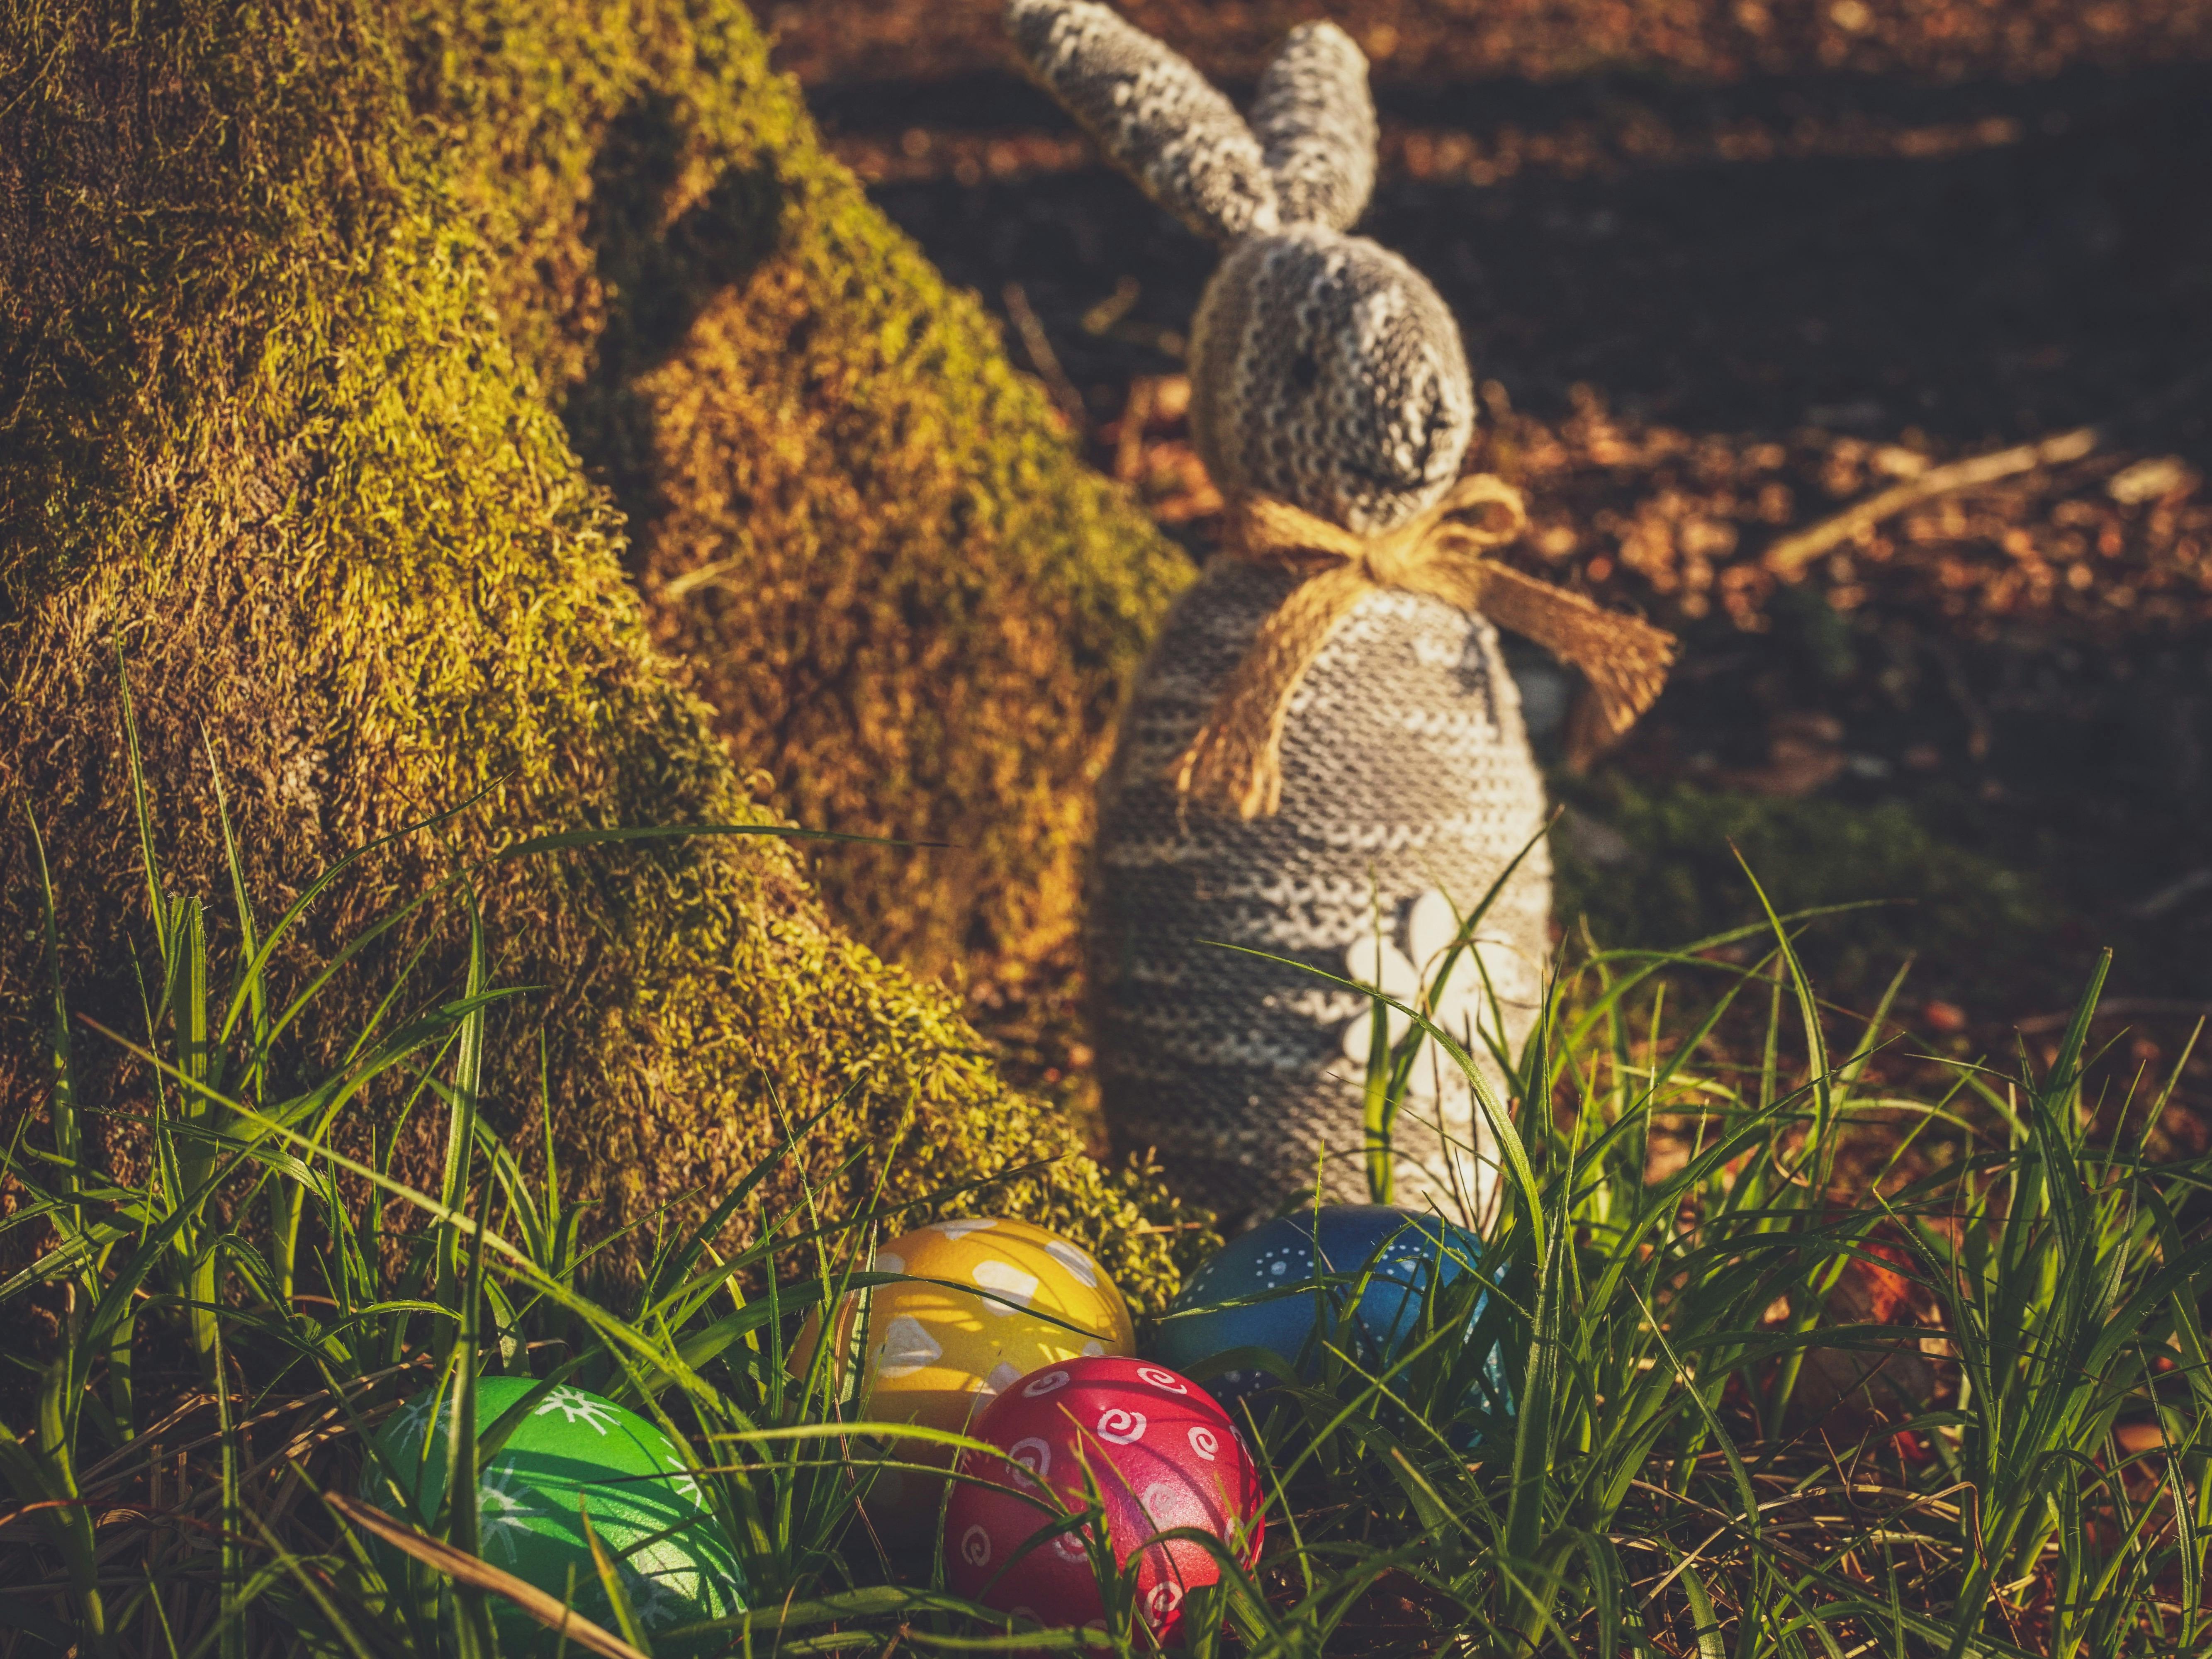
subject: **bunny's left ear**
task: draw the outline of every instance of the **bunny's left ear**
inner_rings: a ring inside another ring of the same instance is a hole
[[[1275,187],[1254,134],[1228,100],[1181,56],[1092,0],[1007,0],[1006,25],[1034,73],[1152,197],[1202,236],[1223,244],[1277,228]]]
[[[1275,185],[1280,216],[1285,224],[1312,223],[1342,231],[1352,227],[1365,207],[1375,180],[1378,131],[1364,55],[1343,29],[1323,21],[1295,29],[1261,79],[1251,120]]]

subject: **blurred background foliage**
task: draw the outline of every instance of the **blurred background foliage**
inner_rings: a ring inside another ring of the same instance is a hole
[[[1429,271],[1462,323],[1490,421],[1472,461],[1524,487],[1535,524],[1515,556],[1525,567],[1676,628],[1687,647],[1666,697],[1591,777],[1553,779],[1572,804],[1558,919],[1615,944],[1668,945],[1747,920],[1756,908],[1720,837],[1734,836],[1790,903],[1909,900],[1820,925],[1806,945],[1836,996],[1869,1007],[1904,953],[1918,955],[1899,1009],[1946,1048],[2001,1047],[2068,1004],[2077,964],[2101,944],[2118,949],[2107,1018],[2144,1052],[2170,1056],[2212,995],[2212,874],[2202,830],[2212,806],[2212,230],[2198,207],[2212,181],[2212,11],[2179,0],[1383,0],[1207,5],[1138,0],[1121,9],[1243,97],[1283,30],[1312,15],[1337,19],[1368,52],[1382,123],[1382,176],[1362,228]],[[1219,503],[1187,441],[1182,337],[1212,254],[1159,216],[1010,64],[989,1],[821,0],[763,9],[831,146],[947,273],[998,311],[1018,356],[1054,385],[1097,465],[1119,475],[1195,558],[1214,545]],[[1942,488],[1800,558],[1786,544],[1857,504],[1964,461],[2087,429],[2085,439],[1972,488]],[[1552,761],[1573,685],[1526,654],[1516,662],[1540,746]],[[2197,1063],[2176,1092],[2175,1132],[2195,1135],[2212,1079]],[[1047,1030],[1033,1075],[1066,1065]]]

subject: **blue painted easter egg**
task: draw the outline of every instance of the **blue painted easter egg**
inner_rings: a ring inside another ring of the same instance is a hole
[[[1395,1360],[1419,1333],[1432,1278],[1439,1291],[1459,1279],[1482,1252],[1477,1236],[1442,1218],[1376,1205],[1334,1205],[1279,1217],[1239,1237],[1204,1263],[1185,1284],[1158,1327],[1153,1355],[1170,1368],[1190,1373],[1220,1354],[1241,1348],[1268,1349],[1311,1376],[1322,1340],[1333,1340],[1370,1364]],[[1206,1385],[1224,1399],[1255,1392],[1268,1383],[1264,1371],[1224,1372]],[[1489,1369],[1497,1394],[1504,1393],[1499,1362],[1494,1354]],[[1368,1275],[1354,1307],[1346,1306],[1361,1274]],[[1486,1303],[1486,1295],[1476,1302],[1470,1325]],[[1346,1282],[1316,1284],[1333,1276]]]

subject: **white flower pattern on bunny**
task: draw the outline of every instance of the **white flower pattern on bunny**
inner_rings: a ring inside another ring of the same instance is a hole
[[[1344,957],[1346,976],[1419,1008],[1425,984],[1434,998],[1428,1017],[1478,1057],[1485,1051],[1483,1034],[1494,1029],[1491,997],[1510,1013],[1533,1011],[1540,998],[1540,971],[1510,939],[1486,933],[1480,927],[1441,984],[1433,984],[1464,924],[1447,895],[1433,888],[1415,901],[1407,927],[1408,951],[1381,933],[1348,946]],[[1407,1085],[1413,1097],[1430,1103],[1468,1095],[1466,1080],[1449,1057],[1431,1045],[1413,1068]],[[1370,1009],[1358,1014],[1344,1029],[1343,1053],[1362,1072],[1370,1062],[1376,1026]],[[1396,1008],[1385,1009],[1387,1042],[1394,1047],[1413,1026],[1411,1017]]]
[[[1346,976],[1413,1007],[1421,1007],[1425,987],[1430,1019],[1454,1037],[1496,1081],[1488,1050],[1503,1012],[1508,1035],[1526,1026],[1541,999],[1541,971],[1511,939],[1477,924],[1473,938],[1446,971],[1446,957],[1459,939],[1465,921],[1443,891],[1432,889],[1416,899],[1406,926],[1407,950],[1379,933],[1347,947],[1344,959]],[[1455,1184],[1472,1196],[1495,1192],[1483,1166],[1493,1161],[1492,1132],[1476,1115],[1472,1089],[1457,1063],[1434,1041],[1419,1049],[1407,1078],[1404,1110],[1437,1127],[1455,1170]],[[1342,1051],[1358,1079],[1366,1073],[1377,1030],[1372,1004],[1350,1020],[1342,1033]],[[1383,1007],[1385,1042],[1393,1048],[1413,1027],[1411,1017],[1395,1007]]]

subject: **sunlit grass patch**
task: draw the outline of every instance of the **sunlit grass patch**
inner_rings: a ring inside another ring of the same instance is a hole
[[[1890,1007],[1846,1023],[1814,995],[1795,947],[1811,920],[1769,915],[1716,950],[1569,951],[1535,1036],[1508,1066],[1502,1206],[1477,1258],[1431,1284],[1410,1341],[1382,1360],[1331,1326],[1306,1375],[1238,1406],[1272,1498],[1258,1569],[1230,1575],[1186,1626],[1195,1652],[1759,1656],[2187,1654],[2204,1645],[2205,1431],[2212,1377],[2197,1291],[2212,1256],[2201,1162],[2151,1164],[2134,1151],[2171,1086],[2090,1050],[2100,963],[2055,1053],[1948,1061],[1948,1092],[1900,1099],[1872,1082]],[[5,1303],[15,1368],[0,1405],[0,1653],[485,1655],[500,1645],[473,1480],[424,1513],[375,1474],[368,1435],[434,1385],[459,1401],[454,1455],[489,1462],[516,1420],[475,1421],[469,1372],[605,1395],[665,1432],[740,1564],[748,1612],[676,1633],[611,1595],[603,1651],[806,1653],[1153,1644],[1123,1584],[1103,1633],[1020,1633],[945,1592],[935,1556],[882,1547],[857,1504],[873,1464],[925,1464],[892,1427],[867,1425],[824,1344],[799,1345],[806,1313],[881,1278],[861,1270],[902,1208],[830,1209],[817,1186],[771,1212],[772,1175],[817,1126],[783,1122],[784,1152],[727,1180],[697,1226],[663,1223],[620,1277],[608,1235],[563,1194],[531,1045],[497,1047],[491,1011],[531,1007],[532,988],[501,981],[498,917],[480,913],[466,870],[418,898],[470,941],[459,982],[432,985],[399,962],[374,1017],[335,1063],[303,1076],[283,1035],[331,978],[377,963],[364,938],[295,982],[277,982],[272,946],[319,891],[265,919],[240,878],[225,895],[172,891],[149,856],[141,896],[143,1020],[129,1032],[88,1027],[52,987],[36,988],[53,1076],[47,1115],[8,1146]],[[392,1149],[411,1121],[444,1146],[434,1191],[395,1180]],[[98,1099],[80,1092],[78,1057],[94,1042],[131,1057]],[[1745,1018],[1764,1036],[1748,1061],[1713,1034]],[[897,1149],[857,1146],[845,1156],[882,1178]],[[1496,1349],[1511,1401],[1477,1385]],[[988,1214],[989,1186],[957,1196]]]

